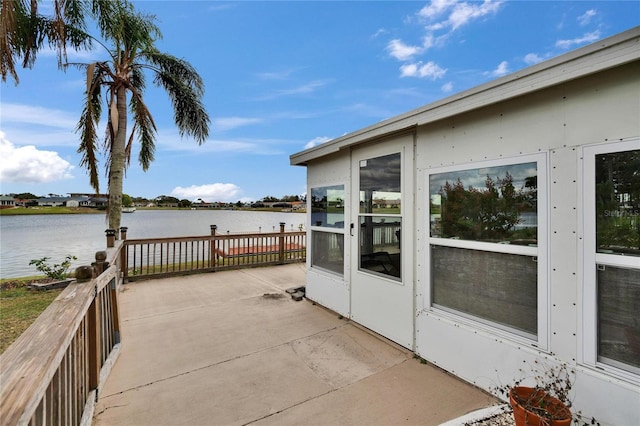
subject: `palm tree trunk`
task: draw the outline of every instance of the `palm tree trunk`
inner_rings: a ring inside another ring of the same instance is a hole
[[[122,204],[123,184],[125,165],[125,150],[127,126],[127,110],[126,89],[122,85],[117,92],[117,99],[116,103],[118,112],[118,120],[117,130],[111,148],[111,161],[109,169],[109,192],[108,215],[109,228],[117,230],[120,228],[122,209]],[[115,236],[118,236],[118,231]]]

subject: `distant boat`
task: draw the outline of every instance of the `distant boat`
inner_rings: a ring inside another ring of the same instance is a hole
[[[134,207],[123,207],[122,210],[123,213],[132,213],[136,211],[136,208]]]

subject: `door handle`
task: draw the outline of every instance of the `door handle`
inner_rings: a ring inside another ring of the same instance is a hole
[[[354,225],[352,222],[350,225],[350,236],[353,236]]]

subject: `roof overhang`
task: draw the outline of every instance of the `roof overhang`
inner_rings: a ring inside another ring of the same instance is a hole
[[[291,155],[289,164],[304,166],[310,161],[330,155],[359,144],[384,137],[422,125],[434,122],[567,82],[635,61],[640,60],[640,26],[629,30],[565,54],[451,96],[332,140],[317,146]]]

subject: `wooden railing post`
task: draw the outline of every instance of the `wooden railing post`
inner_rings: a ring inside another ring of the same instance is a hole
[[[95,253],[95,262],[91,263],[94,270],[94,276],[98,276],[104,272],[109,266],[109,263],[106,261],[107,255],[106,251],[99,251]]]
[[[105,232],[107,239],[107,248],[113,248],[115,244],[116,230],[114,229],[107,229]]]
[[[210,225],[210,229],[211,235],[214,238],[211,238],[210,243],[210,249],[211,267],[215,268],[217,265],[217,256],[218,252],[217,248],[218,244],[216,237],[217,227],[217,225]]]
[[[123,279],[123,283],[126,283],[128,279],[128,246],[126,243],[127,236],[127,232],[128,228],[126,227],[120,227],[120,235],[123,242],[123,246],[120,251],[120,265]]]
[[[284,222],[280,222],[280,226],[279,247],[279,260],[281,264],[284,263],[285,259],[284,257],[285,251],[285,224]]]

